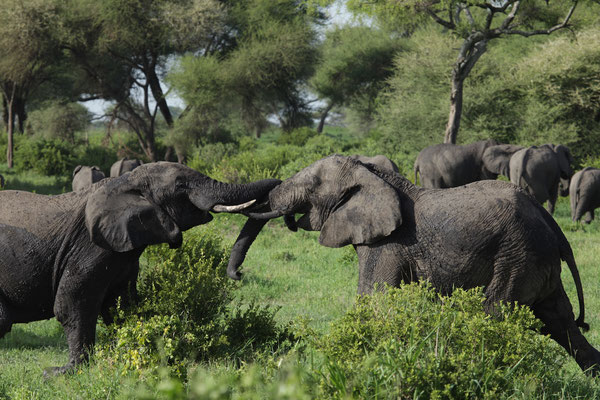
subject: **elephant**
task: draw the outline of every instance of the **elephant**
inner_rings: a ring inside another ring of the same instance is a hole
[[[497,301],[514,302],[528,306],[544,325],[543,332],[548,334],[571,354],[583,370],[593,369],[594,375],[599,369],[600,353],[588,343],[579,328],[590,328],[584,321],[584,296],[579,275],[570,244],[553,218],[524,190],[508,182],[487,180],[447,189],[427,189],[416,186],[401,175],[339,155],[333,155],[318,161],[282,182],[269,193],[269,211],[243,213],[254,219],[266,219],[302,214],[293,227],[311,231],[320,231],[319,243],[328,247],[340,247],[352,244],[357,254],[359,263],[358,293],[370,294],[375,287],[394,286],[413,281],[427,280],[442,294],[448,295],[456,288],[483,287],[485,310],[494,315]],[[566,261],[575,282],[579,303],[579,316],[576,320],[560,277],[561,259]]]
[[[415,183],[417,183],[418,174],[420,173],[421,181],[421,186],[428,188],[447,188],[460,186],[469,183],[480,180],[497,178],[497,174],[487,169],[483,163],[482,158],[486,149],[499,144],[496,140],[491,139],[464,145],[460,145],[445,143],[427,147],[420,152],[415,160],[414,167]]]
[[[145,164],[120,177],[104,179],[85,189],[53,196],[42,195],[21,191],[0,191],[0,309],[0,337],[4,336],[14,323],[22,323],[55,317],[63,325],[69,349],[69,359],[67,365],[47,369],[44,374],[48,376],[68,372],[88,359],[95,340],[96,321],[100,315],[107,322],[111,321],[110,308],[115,305],[118,296],[128,296],[128,286],[134,286],[137,278],[139,257],[149,244],[168,243],[173,249],[182,245],[183,231],[212,220],[211,212],[237,212],[258,205],[281,180],[269,179],[246,184],[227,184],[216,181],[184,165],[168,162]]]
[[[587,167],[582,170],[575,173],[572,177],[569,188],[570,195],[571,215],[574,222],[579,221],[585,213],[584,223],[589,224],[594,218],[594,209],[600,207],[600,169]]]
[[[541,146],[533,146],[519,150],[511,157],[509,165],[511,182],[525,189],[542,204],[548,202],[547,207],[548,213],[553,214],[560,187],[560,196],[567,196],[569,192],[569,181],[573,173],[571,166],[573,160],[569,148],[563,145],[546,144]]]
[[[497,175],[502,175],[510,179],[510,170],[509,165],[511,157],[518,151],[524,148],[523,146],[508,144],[501,144],[486,148],[483,154],[482,159],[483,164],[487,170]]]
[[[117,177],[122,175],[127,172],[131,171],[143,164],[142,160],[136,159],[129,159],[126,157],[117,161],[111,166],[110,173],[110,177]]]
[[[258,219],[248,218],[233,246],[227,268],[228,275],[231,279],[240,280],[242,275],[239,269],[246,255],[249,248],[268,220],[266,219]],[[352,155],[348,158],[359,161],[365,164],[371,164],[390,173],[398,173],[399,170],[396,164],[384,155],[367,156],[359,155]],[[289,229],[295,231],[297,230],[293,216],[289,215],[284,215],[284,221]],[[267,205],[263,205],[262,209],[255,208],[254,211],[270,211]]]
[[[73,174],[72,187],[73,191],[77,191],[82,190],[90,186],[94,183],[99,181],[105,178],[104,174],[99,167],[95,166],[90,167],[78,165],[74,168]]]

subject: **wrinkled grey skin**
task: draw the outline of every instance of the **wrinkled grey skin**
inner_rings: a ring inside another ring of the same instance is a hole
[[[249,248],[257,236],[268,221],[268,219],[258,219],[248,218],[233,246],[229,260],[227,270],[228,275],[231,279],[240,280],[242,275],[239,269],[243,262]],[[349,159],[357,160],[365,164],[369,164],[374,165],[383,170],[392,173],[398,173],[398,166],[386,156],[380,155],[373,156],[351,155]],[[297,231],[296,223],[293,215],[284,215],[284,220],[288,228],[293,231]],[[268,204],[259,209],[255,208],[251,211],[258,212],[267,212],[271,211]]]
[[[78,165],[73,171],[72,190],[77,191],[82,190],[89,187],[93,184],[105,178],[104,174],[99,167],[95,166],[90,167]]]
[[[482,157],[482,161],[486,169],[497,175],[502,175],[510,179],[510,170],[509,165],[511,157],[519,150],[523,149],[523,146],[508,144],[500,144],[502,145],[497,145],[486,148]]]
[[[138,270],[138,259],[148,244],[167,243],[173,248],[181,246],[183,231],[212,220],[211,211],[224,211],[221,206],[241,205],[235,212],[252,205],[246,203],[252,200],[260,201],[280,181],[271,179],[244,185],[225,184],[211,179],[181,164],[162,162],[146,164],[120,177],[105,179],[84,190],[55,196],[48,196],[19,191],[0,191],[0,311],[0,338],[11,329],[12,324],[28,322],[56,317],[63,326],[69,347],[69,361],[65,366],[49,369],[48,374],[62,373],[87,360],[94,343],[96,322],[100,314],[107,323],[112,320],[109,310],[115,303],[118,296],[127,296],[129,287],[134,288]]]
[[[590,345],[577,326],[587,327],[584,321],[583,293],[579,276],[570,245],[554,220],[529,194],[511,183],[499,181],[482,181],[444,190],[419,188],[400,175],[387,172],[342,156],[334,155],[316,162],[274,188],[269,194],[270,212],[261,214],[249,213],[252,218],[271,218],[288,214],[301,214],[296,227],[311,231],[320,231],[319,243],[329,247],[354,246],[359,260],[359,293],[370,293],[376,284],[397,286],[401,283],[427,279],[440,293],[449,294],[457,287],[471,288],[480,286],[484,288],[486,311],[493,313],[497,301],[517,302],[528,306],[545,325],[543,330],[574,356],[583,370],[593,367],[596,374],[600,357],[600,353]],[[574,278],[580,306],[580,317],[576,320],[560,279],[561,259],[566,261]]]
[[[417,181],[417,175],[420,174],[420,182],[422,187],[429,188],[447,188],[460,186],[469,183],[486,179],[497,179],[497,174],[487,169],[482,160],[484,152],[487,148],[499,144],[495,140],[491,139],[465,145],[447,144],[447,143],[430,146],[424,149],[418,154],[414,164],[415,184]]]
[[[596,168],[587,167],[572,176],[569,189],[570,195],[571,215],[574,222],[579,221],[585,214],[584,223],[589,224],[594,218],[594,210],[600,206],[600,170]]]
[[[137,159],[133,159],[123,158],[114,163],[111,167],[110,172],[110,177],[117,177],[122,175],[127,172],[133,171],[136,168],[143,164],[143,162]]]
[[[510,158],[510,178],[511,182],[523,188],[536,198],[540,204],[544,204],[547,200],[547,211],[553,214],[560,187],[560,196],[567,196],[569,193],[569,181],[573,173],[571,166],[573,160],[569,148],[563,145],[558,145],[547,144],[540,146],[533,146],[518,151]]]

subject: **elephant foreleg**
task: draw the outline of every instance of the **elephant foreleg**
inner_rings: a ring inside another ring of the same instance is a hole
[[[11,314],[10,308],[4,299],[0,295],[0,339],[7,333],[11,331],[13,320]]]
[[[562,285],[559,285],[553,293],[547,298],[531,307],[534,313],[544,324],[543,333],[547,333],[573,356],[581,369],[590,373],[595,376],[600,373],[600,352],[590,345],[577,326],[574,317],[571,305]]]
[[[593,221],[594,217],[594,210],[592,210],[587,212],[586,212],[585,216],[584,221],[586,224],[590,224]]]

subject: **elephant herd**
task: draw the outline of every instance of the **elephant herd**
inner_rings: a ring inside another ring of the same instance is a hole
[[[526,147],[509,144],[500,144],[494,140],[486,140],[464,145],[440,144],[428,147],[419,153],[414,165],[415,182],[420,178],[421,185],[426,188],[445,188],[456,187],[480,180],[495,179],[500,175],[507,177],[512,183],[523,188],[542,204],[547,203],[547,211],[553,215],[558,195],[565,197],[570,194],[571,213],[573,221],[579,221],[585,213],[584,222],[589,223],[594,217],[594,209],[600,206],[600,181],[595,178],[600,176],[600,171],[590,167],[576,173],[572,170],[573,159],[569,149],[563,145],[546,144],[539,146]]]
[[[227,272],[232,279],[241,279],[241,266],[250,247],[270,219],[282,217],[289,230],[319,231],[319,244],[328,247],[353,246],[358,256],[358,293],[367,294],[378,288],[427,279],[442,294],[450,294],[454,288],[484,287],[486,309],[492,316],[499,301],[527,304],[544,325],[543,331],[570,353],[582,369],[596,375],[600,370],[600,354],[579,330],[587,328],[582,285],[570,244],[556,222],[540,204],[541,198],[526,192],[537,188],[530,179],[540,172],[530,166],[531,160],[546,159],[536,154],[539,149],[570,157],[565,146],[543,146],[525,149],[488,141],[464,146],[440,145],[422,151],[415,164],[415,173],[421,173],[422,188],[402,176],[393,162],[382,156],[371,157],[333,155],[323,158],[283,181],[268,179],[242,185],[221,183],[180,164],[165,162],[145,164],[119,176],[91,182],[101,176],[97,169],[82,167],[74,171],[90,183],[63,195],[47,196],[19,191],[0,191],[0,297],[0,338],[11,329],[12,324],[56,317],[63,326],[69,347],[69,362],[64,366],[46,370],[47,375],[67,372],[88,359],[94,343],[97,317],[111,321],[109,311],[119,297],[134,300],[140,255],[149,244],[167,243],[173,248],[182,245],[182,231],[211,221],[213,212],[241,213],[248,217],[231,251]],[[565,261],[575,281],[580,312],[576,319],[561,280],[561,261]],[[549,180],[548,199],[557,181],[571,177],[557,161],[558,173]],[[528,184],[526,190],[508,182],[491,180],[501,174]],[[597,176],[574,175],[582,188],[594,183]]]

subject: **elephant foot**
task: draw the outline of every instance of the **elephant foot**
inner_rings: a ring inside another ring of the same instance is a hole
[[[44,379],[48,380],[56,376],[65,374],[66,373],[71,373],[75,370],[74,366],[67,364],[67,365],[60,367],[49,367],[44,369],[43,374]]]

